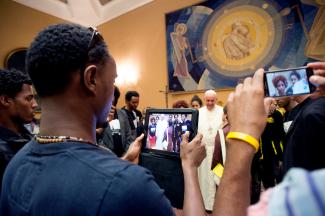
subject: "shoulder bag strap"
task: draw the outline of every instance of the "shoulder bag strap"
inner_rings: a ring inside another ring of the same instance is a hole
[[[224,134],[222,129],[217,130],[219,131],[220,141],[221,147],[221,151],[222,155],[223,165],[225,165],[226,155],[226,150],[225,139]]]

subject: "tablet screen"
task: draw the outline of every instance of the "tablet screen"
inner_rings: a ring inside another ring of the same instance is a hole
[[[172,109],[164,112],[161,110],[160,112],[148,111],[146,118],[146,135],[145,149],[148,149],[162,151],[176,153],[180,153],[180,146],[182,139],[182,135],[187,131],[193,134],[197,127],[197,120],[193,121],[193,116],[196,119],[197,115],[196,116],[192,109],[187,110],[183,110]]]

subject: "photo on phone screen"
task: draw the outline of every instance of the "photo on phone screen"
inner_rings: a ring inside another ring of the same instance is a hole
[[[265,72],[264,77],[265,92],[265,96],[270,97],[282,97],[300,95],[304,94],[308,94],[314,92],[316,88],[314,85],[309,82],[309,78],[313,73],[312,69],[305,67],[300,68],[286,69],[285,70],[269,71]]]

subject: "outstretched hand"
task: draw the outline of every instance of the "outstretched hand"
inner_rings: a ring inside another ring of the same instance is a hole
[[[130,145],[126,153],[122,158],[122,159],[130,161],[131,163],[138,164],[139,162],[139,157],[141,149],[142,141],[143,137],[144,139],[144,134],[141,134],[140,136],[136,138],[136,140],[132,143]]]
[[[189,140],[189,132],[187,131],[182,137],[182,142],[180,146],[180,155],[182,162],[183,167],[191,168],[195,168],[196,169],[201,163],[206,156],[206,152],[204,144],[201,142],[203,135],[199,133],[194,138],[191,142],[187,141]]]

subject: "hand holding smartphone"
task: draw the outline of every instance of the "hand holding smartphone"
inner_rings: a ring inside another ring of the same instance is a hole
[[[281,70],[267,71],[264,74],[264,87],[266,97],[281,97],[294,96],[313,93],[316,89],[316,86],[309,82],[309,78],[313,73],[313,69],[306,67],[300,67],[298,68],[294,68]]]

